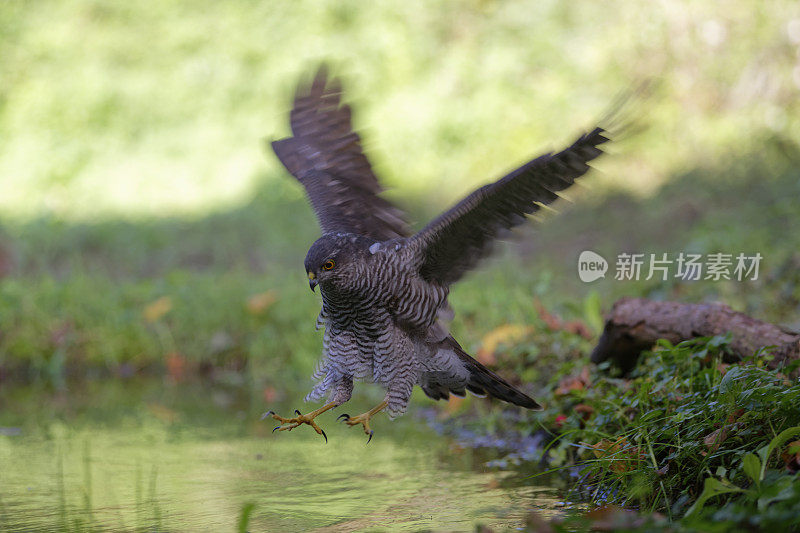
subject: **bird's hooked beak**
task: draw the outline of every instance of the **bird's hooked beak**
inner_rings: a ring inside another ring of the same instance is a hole
[[[318,282],[314,273],[309,271],[308,275],[309,281],[309,285],[313,293],[314,291],[315,293],[315,289],[318,284]]]

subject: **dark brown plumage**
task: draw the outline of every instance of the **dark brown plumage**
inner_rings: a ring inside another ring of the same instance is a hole
[[[428,397],[437,400],[447,400],[451,394],[461,397],[465,396],[466,390],[479,397],[488,396],[502,400],[524,408],[536,410],[541,409],[540,405],[533,399],[487,368],[468,354],[451,335],[439,344],[445,349],[452,350],[466,367],[469,373],[469,379],[461,390],[433,381],[421,387]]]
[[[379,195],[383,190],[362,150],[360,137],[352,130],[350,106],[341,104],[341,87],[337,79],[328,84],[327,69],[323,66],[318,71],[311,86],[298,88],[290,118],[293,137],[272,142],[273,151],[290,173],[302,183],[317,215],[323,233],[336,232],[347,232],[383,240],[408,236],[409,232],[403,213]]]
[[[532,214],[540,209],[540,204],[548,204],[560,197],[556,193],[574,184],[575,179],[586,173],[590,168],[587,163],[603,152],[597,147],[608,141],[600,127],[582,136],[570,147],[556,154],[547,154],[534,159],[496,182],[483,186],[469,195],[452,208],[435,219],[412,238],[423,243],[425,260],[419,270],[426,280],[449,285],[456,281],[466,272],[474,267],[479,260],[489,254],[496,239],[501,232],[523,223],[526,219],[524,215]]]

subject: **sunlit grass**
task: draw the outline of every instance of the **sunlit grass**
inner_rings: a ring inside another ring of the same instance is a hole
[[[261,139],[287,133],[286,113],[296,79],[320,60],[332,60],[345,79],[378,169],[403,191],[419,195],[435,191],[448,201],[545,148],[556,146],[593,123],[618,93],[647,77],[658,81],[652,98],[642,106],[650,131],[619,161],[602,162],[608,181],[648,191],[675,171],[749,147],[765,133],[800,139],[797,104],[796,56],[799,38],[791,32],[792,17],[800,17],[800,8],[793,2],[760,3],[742,2],[722,12],[709,5],[690,1],[664,5],[584,2],[567,5],[529,1],[449,3],[387,2],[366,5],[350,1],[273,3],[230,2],[117,4],[84,0],[71,2],[3,3],[0,7],[0,55],[4,58],[0,80],[0,176],[0,208],[5,216],[28,217],[47,212],[71,219],[116,214],[157,216],[196,212],[245,201],[258,184],[285,179],[274,157],[263,155]]]

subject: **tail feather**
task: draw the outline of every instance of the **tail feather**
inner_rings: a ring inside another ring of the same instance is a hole
[[[433,399],[448,399],[450,393],[460,396],[464,395],[465,389],[478,396],[490,396],[531,410],[541,410],[542,406],[492,371],[488,369],[464,351],[460,344],[451,336],[449,336],[440,343],[441,349],[449,350],[456,354],[468,372],[468,377],[466,383],[455,384],[451,382],[443,383],[439,381],[429,381],[423,388],[424,392]]]

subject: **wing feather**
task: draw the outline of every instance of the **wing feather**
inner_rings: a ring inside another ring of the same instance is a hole
[[[324,233],[335,232],[350,232],[380,240],[386,240],[409,235],[405,214],[379,195],[383,191],[362,149],[360,137],[352,129],[350,107],[341,103],[341,85],[338,79],[329,80],[326,67],[321,66],[311,84],[298,86],[290,119],[293,136],[271,143],[276,155],[286,168],[304,187]]]
[[[590,168],[587,163],[603,153],[599,146],[608,141],[604,129],[599,127],[577,139],[571,146],[561,152],[545,154],[527,163],[499,180],[478,189],[430,223],[411,239],[422,255],[419,270],[424,279],[444,285],[448,285],[458,280],[481,259],[490,253],[494,242],[505,231],[522,223],[527,215],[538,211],[542,204],[548,204],[560,197],[556,193],[569,187]]]

